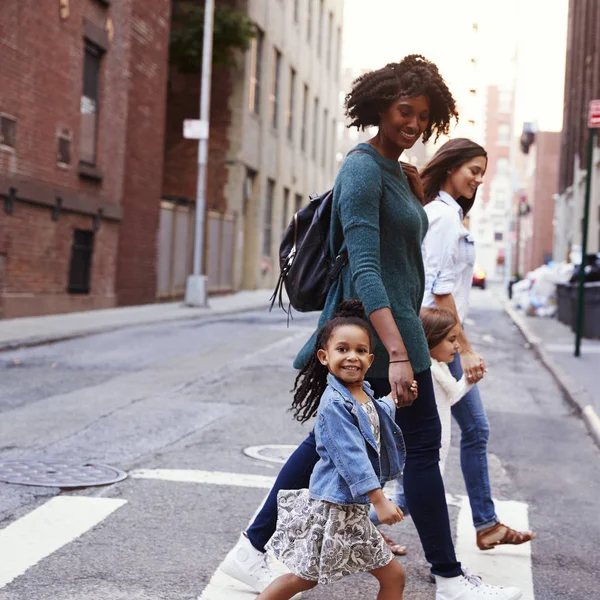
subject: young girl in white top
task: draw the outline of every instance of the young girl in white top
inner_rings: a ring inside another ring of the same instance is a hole
[[[445,309],[423,308],[420,314],[432,361],[431,370],[436,401],[442,427],[442,436],[440,454],[440,470],[443,475],[450,445],[451,433],[451,407],[459,401],[472,387],[474,383],[468,383],[464,374],[458,382],[451,373],[448,364],[452,363],[460,348],[458,341],[458,337],[460,333],[460,326],[453,311]]]

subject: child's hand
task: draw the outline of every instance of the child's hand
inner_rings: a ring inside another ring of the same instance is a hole
[[[410,387],[410,392],[412,396],[413,401],[417,399],[418,395],[418,385],[416,380],[413,380],[413,381]]]
[[[396,505],[386,498],[384,496],[383,499],[379,500],[373,504],[375,511],[380,522],[387,525],[391,525],[401,521],[404,517],[402,510]]]

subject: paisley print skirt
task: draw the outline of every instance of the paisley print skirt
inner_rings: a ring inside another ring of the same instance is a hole
[[[309,489],[295,490],[281,490],[278,494],[278,509],[277,530],[267,545],[267,549],[290,570],[300,578],[321,583],[330,583],[353,573],[370,571],[384,566],[393,560],[393,556],[378,530],[369,519],[369,505],[356,504],[345,506],[309,498]]]

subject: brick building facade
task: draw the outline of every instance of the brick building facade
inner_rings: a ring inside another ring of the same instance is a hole
[[[555,207],[555,237],[554,241],[555,257],[559,260],[570,259],[572,250],[576,250],[574,257],[577,261],[582,241],[582,225],[587,163],[587,144],[588,136],[587,119],[589,100],[600,98],[600,0],[570,0],[569,4],[563,123],[560,151],[559,193]],[[588,253],[600,252],[600,136],[597,135],[593,158],[592,184],[588,236]]]
[[[156,286],[156,237],[161,187],[170,0],[131,0],[127,3],[107,0],[66,1],[3,0],[0,4],[0,244],[0,309],[5,317],[55,313],[154,301]]]

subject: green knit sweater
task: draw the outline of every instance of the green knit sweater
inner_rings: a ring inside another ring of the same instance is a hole
[[[381,308],[390,308],[406,347],[414,373],[421,373],[430,367],[430,357],[419,314],[424,292],[424,271],[421,248],[428,226],[426,213],[417,199],[412,193],[406,177],[397,161],[384,158],[370,144],[362,143],[354,148],[361,151],[348,154],[339,171],[334,186],[331,232],[332,254],[336,255],[343,247],[348,249],[349,262],[331,288],[319,321],[319,328],[332,318],[336,308],[343,299],[358,298],[363,302],[368,315]],[[388,377],[389,356],[380,339],[376,335],[375,361],[367,374],[372,377]],[[294,361],[294,367],[300,369],[305,365],[314,350],[316,331],[302,349]]]

